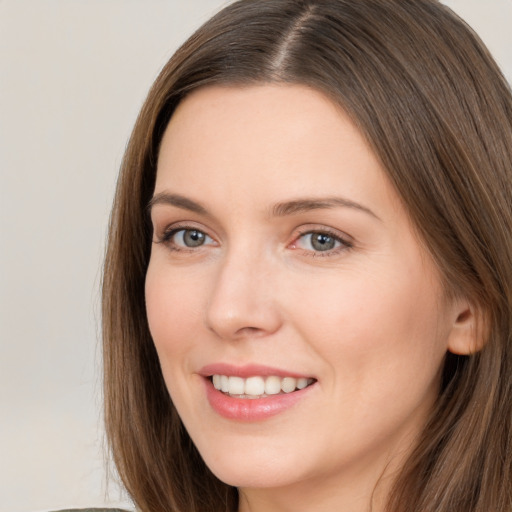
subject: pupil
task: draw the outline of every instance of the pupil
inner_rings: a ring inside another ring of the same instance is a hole
[[[205,234],[197,230],[187,230],[184,234],[184,243],[189,247],[196,247],[202,245],[204,242],[205,238]]]
[[[312,245],[315,250],[322,251],[326,251],[334,248],[335,242],[334,238],[325,234],[319,233],[312,236]]]

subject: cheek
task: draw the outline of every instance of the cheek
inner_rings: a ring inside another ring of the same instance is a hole
[[[382,386],[392,386],[394,382],[422,381],[424,385],[437,377],[446,349],[446,330],[440,312],[438,288],[423,277],[421,269],[408,271],[406,266],[394,273],[388,268],[377,272],[346,275],[338,281],[326,280],[317,287],[318,293],[301,293],[302,300],[297,302],[297,316],[300,320],[304,337],[312,341],[318,353],[330,363],[333,371],[350,377],[356,388],[377,389]]]
[[[190,349],[200,339],[196,334],[201,323],[201,317],[199,304],[201,300],[198,287],[189,282],[178,279],[176,275],[164,266],[150,263],[146,277],[145,288],[146,308],[150,331],[163,368],[173,362],[177,362],[180,356]]]

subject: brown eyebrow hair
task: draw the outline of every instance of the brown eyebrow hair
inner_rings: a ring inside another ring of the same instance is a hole
[[[182,209],[188,210],[198,214],[207,215],[208,213],[207,209],[200,204],[184,196],[165,192],[161,192],[153,196],[149,202],[146,209],[149,213],[154,206],[160,204],[172,205]]]
[[[338,207],[343,207],[352,208],[366,213],[379,220],[381,220],[372,210],[356,202],[345,198],[332,196],[334,197],[318,198],[301,198],[289,201],[281,202],[273,206],[271,212],[273,216],[283,216],[292,215],[312,210],[321,209],[328,209]]]
[[[269,210],[272,217],[280,217],[293,215],[313,210],[340,207],[352,208],[366,213],[379,220],[381,220],[372,210],[356,202],[340,197],[328,197],[324,198],[301,198],[277,203]],[[153,206],[160,204],[170,205],[196,213],[204,215],[210,214],[205,207],[199,203],[182,195],[165,192],[161,192],[153,196],[147,206],[147,211],[150,212]]]

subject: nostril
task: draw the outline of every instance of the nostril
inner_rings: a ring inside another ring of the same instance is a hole
[[[248,326],[250,327],[246,327],[240,328],[237,332],[237,334],[244,335],[248,335],[253,336],[259,334],[263,334],[263,330],[256,327],[252,327]]]

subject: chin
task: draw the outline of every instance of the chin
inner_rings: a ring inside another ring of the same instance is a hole
[[[223,482],[234,487],[245,488],[262,488],[281,487],[289,485],[304,478],[301,471],[302,465],[299,460],[286,459],[283,455],[274,450],[271,454],[263,450],[253,449],[234,453],[234,449],[230,454],[208,454],[202,455],[205,462],[214,475]]]
[[[245,464],[241,464],[237,466],[226,467],[216,464],[209,466],[210,469],[218,479],[227,484],[239,488],[274,488],[287,486],[298,480],[291,475],[283,475],[287,472],[283,469],[273,468],[270,470],[259,467],[249,467]]]

